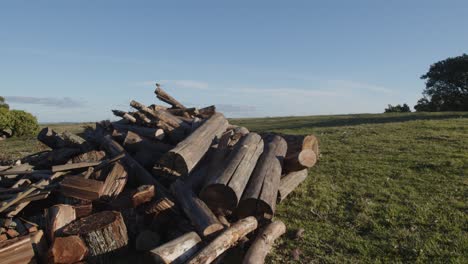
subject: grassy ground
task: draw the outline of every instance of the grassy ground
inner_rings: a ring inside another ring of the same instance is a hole
[[[307,180],[277,208],[277,218],[284,220],[288,227],[288,234],[279,240],[272,255],[268,259],[270,263],[411,262],[449,262],[468,263],[468,113],[436,113],[432,114],[394,114],[298,117],[232,120],[232,123],[242,124],[254,131],[275,131],[294,134],[315,134],[320,138],[322,154],[320,162],[311,171]],[[21,156],[32,150],[41,149],[35,140],[8,140],[0,143],[0,149],[4,156]],[[305,236],[296,241],[292,235],[297,228],[305,228]],[[296,249],[302,252],[300,260],[294,261],[290,252]]]

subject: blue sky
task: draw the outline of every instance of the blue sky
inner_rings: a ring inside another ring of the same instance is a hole
[[[162,83],[164,88],[185,104],[192,106],[215,105],[228,116],[235,117],[336,114],[382,112],[387,104],[407,103],[413,106],[421,95],[425,83],[419,79],[433,62],[468,52],[468,1],[187,1],[0,1],[0,95],[6,96],[12,108],[29,110],[42,122],[79,121],[93,121],[112,118],[111,109],[131,110],[128,104],[132,98],[147,104],[158,102],[153,94],[155,81]]]

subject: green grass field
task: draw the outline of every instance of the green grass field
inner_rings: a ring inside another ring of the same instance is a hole
[[[268,259],[270,263],[275,263],[412,262],[468,263],[468,113],[414,113],[410,114],[388,114],[272,118],[252,119],[234,119],[232,123],[244,125],[253,131],[274,131],[295,134],[316,134],[321,142],[321,158],[316,167],[312,168],[308,179],[277,208],[277,218],[281,219],[288,225],[288,233],[277,241],[274,252]],[[18,157],[41,148],[37,142],[31,139],[24,141],[12,139],[0,143],[3,157]],[[304,238],[297,240],[292,236],[297,228],[305,228]],[[290,252],[297,249],[302,253],[299,261],[294,261]]]

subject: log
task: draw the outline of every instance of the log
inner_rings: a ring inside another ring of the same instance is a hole
[[[129,131],[126,136],[123,143],[123,146],[126,150],[130,152],[135,153],[142,150],[148,150],[152,152],[164,153],[168,151],[173,148],[173,146],[161,142],[155,141],[150,140],[135,133],[131,131]]]
[[[66,226],[63,230],[63,234],[66,236],[79,236],[86,246],[88,250],[88,255],[94,259],[98,259],[102,256],[103,257],[107,254],[113,252],[115,253],[120,252],[126,248],[128,243],[127,229],[122,216],[120,212],[112,211],[103,211],[77,220]]]
[[[276,207],[276,203],[282,168],[282,160],[283,160],[287,150],[287,143],[282,137],[276,136],[267,144],[264,151],[258,161],[247,186],[237,209],[237,214],[239,218],[244,218],[248,216],[255,216],[259,219],[264,220],[268,220],[272,218]]]
[[[116,110],[112,110],[113,114],[119,117],[121,117],[126,120],[130,122],[131,123],[136,123],[137,121],[135,117],[128,113],[124,111]]]
[[[35,263],[34,252],[29,234],[24,236],[15,238],[0,242],[0,259],[2,264],[8,264],[29,263]]]
[[[213,105],[210,106],[198,109],[198,116],[205,119],[208,118],[209,118],[215,114],[216,112],[216,107]]]
[[[76,235],[64,237],[57,237],[49,250],[48,255],[48,259],[49,263],[75,263],[80,261],[84,259],[88,253],[88,248],[80,237]]]
[[[52,166],[51,170],[53,174],[54,173],[64,171],[68,171],[77,169],[81,169],[85,168],[94,167],[102,163],[98,161],[96,162],[87,162],[73,163],[61,165],[58,165]]]
[[[61,148],[59,149],[55,149],[46,153],[43,155],[41,155],[41,159],[36,160],[31,162],[31,164],[35,165],[36,168],[47,168],[54,165],[64,164],[75,156],[83,152],[81,150],[77,148]]]
[[[29,234],[30,236],[31,243],[36,257],[41,260],[46,256],[49,247],[45,236],[43,231],[42,230],[38,230]]]
[[[112,125],[115,128],[121,130],[125,130],[133,132],[143,137],[150,139],[156,140],[160,140],[164,139],[165,135],[164,131],[162,129],[156,128],[143,127],[139,126],[131,125],[126,125],[113,122]]]
[[[188,263],[191,264],[208,264],[212,262],[219,256],[224,252],[235,245],[238,241],[249,233],[256,229],[258,224],[256,219],[253,217],[248,217],[238,221],[231,226],[227,229],[210,243],[193,257]]]
[[[161,88],[159,84],[156,84],[157,89],[156,87],[155,93],[158,99],[171,105],[173,108],[186,109],[186,107],[179,102],[167,93]]]
[[[219,169],[215,174],[216,176],[209,180],[202,190],[200,194],[201,199],[215,212],[218,214],[228,214],[234,210],[237,206],[244,190],[254,169],[258,159],[263,151],[263,141],[259,135],[255,133],[250,133],[241,140],[231,152],[227,158],[226,164]]]
[[[59,205],[54,205],[45,210],[46,233],[49,241],[52,243],[57,236],[61,236],[63,227],[64,227],[76,219],[75,209],[73,206],[64,204],[57,204]]]
[[[138,102],[134,100],[132,100],[130,104],[130,105],[136,109],[145,113],[155,118],[164,122],[177,129],[182,128],[186,130],[190,128],[187,124],[175,116],[168,112],[164,110],[153,110]]]
[[[306,179],[308,175],[308,171],[306,168],[302,170],[288,173],[287,175],[281,178],[280,184],[278,192],[278,202],[282,202],[288,195]]]
[[[235,126],[231,128],[233,132],[233,134],[231,138],[231,141],[229,142],[229,146],[234,146],[242,137],[248,135],[246,134],[250,133],[248,129],[244,127]]]
[[[122,192],[127,182],[128,178],[128,174],[121,162],[117,162],[103,169],[99,174],[99,180],[104,180],[101,196],[110,198],[114,198]]]
[[[184,140],[178,144],[175,148],[171,150],[162,157],[159,163],[160,166],[166,168],[171,175],[178,177],[188,175],[200,161],[208,150],[214,139],[226,130],[227,125],[227,121],[222,114],[216,114],[208,120],[200,127]]]
[[[136,192],[132,195],[131,199],[132,201],[133,207],[136,207],[147,202],[151,201],[155,195],[154,185],[142,185],[137,188]]]
[[[82,177],[76,176],[67,176],[59,183],[60,187],[60,191],[64,196],[71,197],[84,200],[96,200],[100,198],[102,194],[103,188],[103,182],[90,179],[86,179]]]
[[[102,161],[105,157],[106,155],[104,151],[92,150],[91,151],[80,154],[76,156],[71,159],[72,163],[91,162],[95,162]]]
[[[305,136],[301,135],[282,135],[285,139],[288,145],[288,149],[284,163],[283,172],[288,173],[288,172],[297,171],[314,166],[319,156],[319,145],[317,138],[313,135],[309,135]]]
[[[270,224],[264,229],[259,233],[244,257],[243,264],[261,264],[265,262],[265,257],[270,251],[273,245],[275,240],[286,232],[286,227],[283,222],[278,220]]]
[[[173,264],[180,264],[184,263],[194,255],[202,246],[202,241],[196,232],[189,232],[150,251],[150,253],[156,263]]]
[[[88,201],[85,201],[84,203],[73,205],[73,206],[75,210],[76,218],[82,218],[82,217],[90,215],[92,213],[93,207],[92,203]]]
[[[217,218],[204,202],[197,197],[190,188],[183,185],[182,181],[178,180],[171,185],[172,191],[178,202],[180,206],[186,215],[190,220],[194,226],[199,235],[203,237],[207,237],[218,232],[223,229],[223,225],[219,222]]]
[[[87,143],[84,139],[78,136],[68,132],[66,132],[59,134],[50,128],[46,127],[40,131],[37,138],[40,141],[52,149],[58,149],[67,147],[70,148],[81,148]]]

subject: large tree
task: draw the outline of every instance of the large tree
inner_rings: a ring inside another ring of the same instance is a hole
[[[423,93],[424,97],[420,99],[414,108],[418,111],[468,111],[468,54],[464,54],[460,56],[448,58],[444,60],[435,63],[431,65],[429,71],[420,78],[426,80],[426,87]]]
[[[7,109],[9,109],[9,105],[5,102],[5,98],[1,96],[0,97],[0,108],[5,109],[9,110]]]

